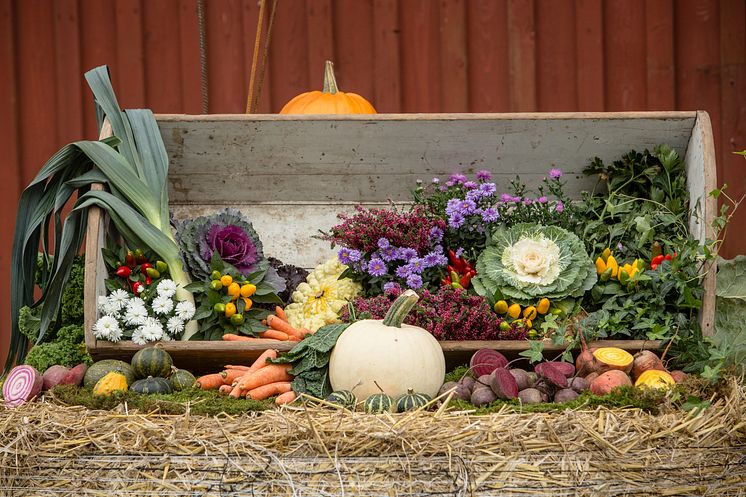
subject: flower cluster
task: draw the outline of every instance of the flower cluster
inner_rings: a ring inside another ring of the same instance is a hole
[[[96,338],[116,342],[125,339],[130,339],[136,344],[141,345],[155,341],[167,341],[179,337],[184,330],[185,323],[194,317],[195,307],[191,301],[177,301],[175,297],[177,286],[173,280],[163,279],[157,285],[155,294],[147,300],[121,289],[115,290],[108,295],[99,297],[98,306],[101,316],[93,328]]]
[[[343,223],[333,228],[326,239],[342,246],[337,255],[341,263],[350,266],[350,276],[363,284],[370,294],[377,294],[396,284],[418,289],[424,286],[436,286],[443,268],[449,263],[442,245],[445,224],[443,220],[426,218],[417,208],[410,212],[380,209],[367,209],[358,206],[354,216],[339,215]]]
[[[526,338],[528,330],[521,325],[511,325],[502,317],[494,313],[487,302],[481,297],[470,294],[465,290],[442,287],[434,292],[423,290],[419,301],[407,317],[405,323],[427,329],[437,340],[520,340]],[[385,294],[370,298],[359,297],[352,303],[359,318],[363,314],[370,315],[372,319],[382,319],[386,314],[393,301],[401,292],[400,288],[392,287]],[[342,319],[350,317],[343,314]]]

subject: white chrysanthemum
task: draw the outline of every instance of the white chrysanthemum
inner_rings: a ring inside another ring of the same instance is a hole
[[[136,306],[145,308],[145,302],[142,298],[138,297],[131,297],[128,303],[128,306]]]
[[[169,335],[177,335],[181,334],[184,330],[184,321],[177,316],[169,318],[166,324],[166,328]]]
[[[118,317],[119,312],[120,308],[107,297],[99,296],[97,301],[99,312],[103,315],[115,317]]]
[[[98,319],[93,328],[94,335],[99,339],[110,340],[114,337],[121,336],[121,330],[118,321],[112,316],[105,315]]]
[[[130,304],[127,308],[124,314],[123,318],[126,325],[131,326],[139,326],[145,324],[146,320],[148,317],[148,313],[144,305],[143,306],[133,305]]]
[[[119,342],[122,338],[122,333],[123,335],[122,329],[118,326],[115,328],[110,329],[109,334],[108,340],[112,342]]]
[[[556,280],[560,273],[560,249],[556,243],[548,238],[544,237],[530,238],[526,237],[521,239],[511,246],[505,248],[502,259],[505,267],[511,269],[516,279],[525,283],[544,286],[550,284]]]
[[[176,292],[177,288],[176,284],[173,280],[169,279],[163,279],[157,286],[157,294],[161,297],[165,297],[169,298],[174,296]]]
[[[125,290],[121,289],[117,289],[109,294],[108,298],[110,306],[118,311],[123,309],[128,303],[129,299],[129,294]]]
[[[160,296],[152,300],[151,306],[154,313],[160,315],[165,315],[171,312],[174,307],[174,301],[169,297]]]
[[[107,310],[109,305],[108,299],[106,296],[102,295],[97,297],[97,307],[100,313],[105,313],[106,308]]]
[[[161,340],[164,334],[161,322],[154,318],[148,318],[145,323],[138,329],[142,334],[143,339],[147,341],[156,341]]]
[[[167,333],[163,333],[162,336],[161,341],[165,342],[172,341],[173,341],[173,338],[168,335]]]
[[[185,321],[192,319],[196,311],[194,303],[190,301],[181,301],[176,305],[176,309],[175,313],[178,318]]]
[[[143,345],[147,344],[147,340],[144,339],[143,334],[140,328],[137,328],[133,333],[131,338],[132,342],[138,345]]]

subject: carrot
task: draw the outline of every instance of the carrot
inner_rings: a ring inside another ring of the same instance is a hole
[[[296,336],[302,339],[303,337],[303,333],[291,326],[288,322],[284,321],[276,316],[270,315],[267,319],[268,325],[273,329],[285,333],[290,336]]]
[[[222,373],[215,373],[202,376],[196,382],[199,388],[206,390],[215,390],[220,388],[224,383],[224,377]]]
[[[227,369],[220,373],[224,378],[223,382],[227,385],[232,385],[237,379],[246,374],[246,370]]]
[[[275,400],[275,405],[283,405],[288,404],[294,401],[297,397],[296,393],[292,390],[279,395]]]
[[[289,335],[286,333],[272,329],[267,330],[259,333],[259,337],[267,339],[273,339],[283,341],[288,341]]]
[[[229,394],[233,389],[233,387],[232,386],[228,384],[224,384],[218,389],[220,394]]]
[[[248,391],[263,385],[276,382],[287,382],[292,380],[292,376],[287,372],[293,367],[289,364],[276,365],[272,364],[264,367],[255,372],[242,376],[238,381],[236,386],[243,391]]]
[[[276,306],[275,311],[276,316],[282,320],[289,323],[287,316],[282,308],[278,306]]]
[[[225,364],[224,369],[228,370],[229,369],[233,369],[246,371],[249,370],[250,367],[249,366],[239,365],[226,365]]]
[[[223,340],[226,341],[250,341],[254,339],[255,338],[241,335],[232,334],[228,333],[223,335]]]
[[[288,341],[296,342],[300,342],[302,339],[302,338],[292,335],[293,336],[289,336]]]
[[[233,386],[229,394],[230,397],[235,398],[239,398],[241,397],[243,393],[242,389],[241,389],[236,385],[237,386]]]
[[[267,360],[277,358],[279,352],[275,349],[267,349],[257,358],[247,370],[246,373],[252,373],[268,365]]]
[[[246,398],[256,400],[263,400],[275,395],[283,394],[291,391],[291,383],[288,381],[280,381],[278,382],[273,382],[268,384],[262,385],[248,391]]]

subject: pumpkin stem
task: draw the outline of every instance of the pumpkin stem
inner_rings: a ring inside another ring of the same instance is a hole
[[[332,62],[327,60],[325,63],[325,73],[324,77],[323,90],[324,93],[335,94],[339,91],[338,88]]]
[[[383,325],[400,328],[404,320],[419,299],[417,293],[410,289],[402,293],[392,304],[383,321]]]

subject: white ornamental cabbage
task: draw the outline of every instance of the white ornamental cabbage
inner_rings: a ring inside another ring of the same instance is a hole
[[[592,288],[597,279],[593,262],[586,252],[583,242],[573,233],[558,227],[537,225],[524,223],[508,228],[498,229],[491,237],[485,250],[478,259],[476,268],[478,273],[475,289],[484,296],[499,294],[516,301],[527,303],[543,297],[559,300],[568,297],[579,297]]]

